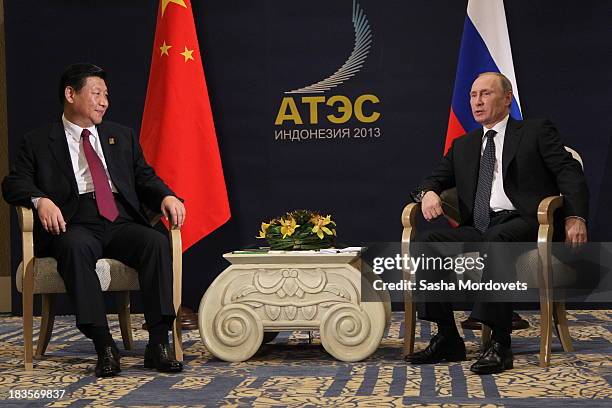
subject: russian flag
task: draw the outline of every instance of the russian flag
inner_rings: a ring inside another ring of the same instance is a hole
[[[471,111],[469,97],[472,83],[481,72],[501,72],[511,81],[513,88],[513,99],[510,112],[511,116],[516,119],[522,119],[520,101],[515,76],[503,0],[468,0],[467,15],[465,19],[450,113],[444,152],[448,151],[454,139],[481,126],[474,119]]]

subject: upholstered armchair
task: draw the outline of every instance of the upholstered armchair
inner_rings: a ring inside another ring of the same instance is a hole
[[[522,255],[517,259],[516,266],[517,276],[520,281],[528,282],[529,288],[538,288],[540,308],[540,353],[539,358],[541,367],[547,367],[550,363],[553,322],[564,351],[568,352],[573,351],[573,346],[567,323],[565,303],[560,301],[553,301],[553,270],[557,272],[563,269],[562,273],[555,273],[556,277],[562,277],[563,282],[555,280],[555,285],[568,285],[575,280],[575,271],[564,266],[557,258],[552,255],[553,219],[555,210],[563,206],[563,196],[552,196],[544,199],[540,202],[537,213],[539,227],[537,239],[537,248]],[[403,228],[402,239],[402,254],[408,254],[410,242],[416,236],[416,225],[417,217],[421,217],[420,203],[411,203],[405,206],[401,216]],[[412,353],[414,349],[416,310],[410,291],[404,291],[405,311],[405,332],[403,350],[404,355]],[[449,218],[451,222],[460,223],[460,217],[457,204],[457,197],[455,188],[442,192],[441,197],[444,214]],[[482,333],[482,341],[485,345],[490,339],[491,329],[483,324]],[[565,147],[582,166],[582,160],[577,152],[570,148]],[[404,279],[413,279],[409,271],[404,271]]]
[[[54,314],[53,307],[55,295],[66,292],[63,280],[57,270],[55,258],[34,258],[34,244],[33,239],[34,215],[32,210],[24,207],[16,207],[22,234],[23,260],[17,269],[16,282],[18,291],[22,293],[23,314],[24,361],[26,370],[33,370],[33,303],[35,294],[40,294],[42,299],[41,322],[35,357],[39,358],[43,356],[51,338],[54,322]],[[139,290],[138,272],[115,259],[99,259],[96,265],[96,271],[103,291],[115,292],[119,319],[124,348],[129,351],[133,346],[130,316],[130,303],[129,290]],[[172,330],[172,338],[175,357],[179,362],[183,360],[180,317],[178,314],[181,301],[182,271],[182,253],[181,234],[179,229],[170,229],[169,234],[172,256],[174,309],[177,314]]]

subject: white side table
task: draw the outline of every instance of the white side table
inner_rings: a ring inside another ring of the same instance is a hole
[[[358,253],[322,253],[306,251],[276,251],[272,253],[228,253],[223,256],[232,264],[219,275],[205,293],[199,307],[199,330],[205,345],[211,353],[222,360],[236,362],[247,360],[258,350],[264,338],[264,332],[276,332],[284,330],[320,330],[322,345],[331,355],[340,360],[350,362],[362,360],[372,354],[380,344],[385,327],[390,322],[391,310],[388,292],[376,293],[369,282],[373,277],[371,272],[360,272],[361,262]],[[362,290],[366,291],[363,300],[377,299],[374,301],[362,302]]]

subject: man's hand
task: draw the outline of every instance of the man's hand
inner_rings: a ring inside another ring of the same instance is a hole
[[[586,223],[582,219],[574,217],[568,217],[565,221],[565,235],[566,239],[565,241],[570,247],[575,248],[587,242],[587,230]]]
[[[161,206],[161,210],[164,216],[169,222],[171,226],[181,228],[184,222],[186,214],[186,210],[182,202],[174,196],[166,196],[162,201]]]
[[[52,200],[43,197],[38,200],[37,207],[37,212],[44,230],[51,234],[58,235],[62,232],[66,232],[66,224],[60,209],[54,204]]]
[[[424,218],[428,221],[431,221],[435,219],[444,214],[442,207],[442,203],[439,195],[432,191],[426,192],[421,201],[421,207]]]

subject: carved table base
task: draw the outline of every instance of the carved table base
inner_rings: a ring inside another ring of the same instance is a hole
[[[381,341],[385,327],[390,321],[390,306],[388,293],[384,293],[382,297],[374,292],[369,283],[370,276],[362,275],[358,253],[324,254],[309,252],[290,251],[270,254],[227,254],[223,256],[233,264],[220,274],[208,289],[201,301],[198,315],[200,334],[208,350],[222,360],[235,362],[247,360],[258,350],[264,340],[269,342],[273,332],[285,330],[320,330],[322,344],[326,351],[339,360],[352,362],[365,359],[375,351]],[[377,301],[362,302],[362,290],[370,293],[364,294],[364,299]]]

